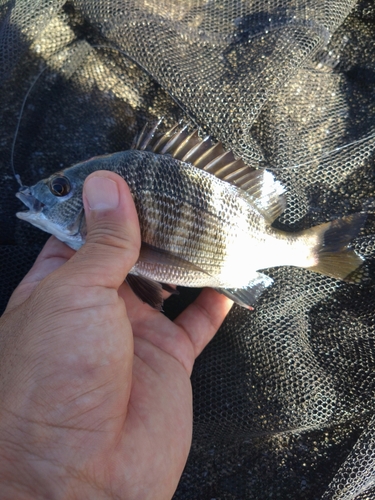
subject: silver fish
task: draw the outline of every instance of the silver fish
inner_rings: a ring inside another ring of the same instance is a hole
[[[31,187],[22,187],[16,195],[30,210],[17,213],[18,217],[52,234],[75,250],[79,249],[85,241],[86,229],[82,197],[83,183],[89,174],[98,170],[108,170],[118,173],[126,180],[132,193],[140,222],[142,245],[139,260],[128,275],[128,282],[138,296],[153,307],[161,309],[161,283],[194,287],[213,287],[248,309],[274,280],[259,271],[266,268],[280,266],[294,266],[306,268],[339,279],[356,282],[360,275],[357,270],[364,261],[355,251],[348,248],[349,243],[358,233],[365,220],[365,214],[358,213],[299,232],[289,233],[275,229],[270,225],[285,209],[286,202],[282,185],[267,170],[252,170],[230,152],[225,151],[220,143],[214,143],[210,138],[200,139],[196,131],[189,133],[186,128],[176,126],[163,135],[158,134],[157,125],[150,130],[144,129],[131,150],[93,158],[59,172]]]

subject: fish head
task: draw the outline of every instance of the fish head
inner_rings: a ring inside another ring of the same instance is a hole
[[[82,197],[83,186],[86,178],[89,174],[99,170],[107,170],[117,172],[121,165],[125,167],[142,157],[142,153],[135,151],[126,151],[109,155],[97,156],[76,164],[52,175],[48,178],[40,181],[31,187],[23,186],[16,195],[27,207],[29,211],[17,212],[17,217],[55,236],[73,249],[78,250],[85,242],[87,230]]]
[[[31,187],[23,186],[16,195],[26,206],[29,210],[16,213],[18,218],[24,220],[41,229],[55,236],[73,249],[78,250],[85,241],[86,233],[86,227],[82,197],[82,190],[84,179],[90,172],[85,175],[72,175],[71,169],[66,169],[38,182]]]

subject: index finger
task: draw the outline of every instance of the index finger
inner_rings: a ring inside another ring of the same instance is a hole
[[[193,346],[195,358],[200,354],[216,333],[233,305],[233,301],[221,294],[210,288],[205,288],[194,302],[187,307],[174,321],[175,324],[183,329],[188,336]]]

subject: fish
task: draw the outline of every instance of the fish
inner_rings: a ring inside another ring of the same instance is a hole
[[[139,258],[127,277],[129,285],[140,299],[156,309],[161,309],[163,288],[173,293],[174,286],[199,287],[212,287],[225,295],[241,306],[251,310],[259,298],[273,282],[272,278],[261,271],[272,267],[287,266],[300,267],[338,279],[354,283],[360,282],[363,259],[349,244],[358,234],[366,219],[366,213],[359,212],[297,232],[285,232],[271,226],[284,211],[287,203],[285,189],[270,170],[252,169],[219,142],[215,142],[208,136],[202,139],[196,130],[177,124],[165,133],[159,131],[160,121],[151,127],[146,125],[135,141],[131,149],[91,158],[55,173],[30,187],[22,186],[16,195],[29,210],[16,213],[17,217],[55,236],[76,251],[85,243],[87,233],[82,196],[83,183],[88,175],[99,170],[113,171],[123,177],[129,186],[138,214],[142,240]]]

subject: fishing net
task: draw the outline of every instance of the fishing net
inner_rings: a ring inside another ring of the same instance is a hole
[[[370,0],[35,0],[0,0],[0,230],[1,308],[32,263],[48,236],[14,217],[21,205],[14,195],[18,188],[11,169],[11,162],[24,183],[30,185],[55,171],[92,156],[130,148],[134,135],[147,123],[163,116],[166,128],[182,118],[221,142],[253,168],[270,168],[287,189],[288,207],[275,226],[292,232],[354,212],[365,211],[369,218],[352,246],[366,258],[366,277],[360,285],[347,284],[297,268],[274,268],[266,271],[276,282],[260,298],[254,313],[235,306],[214,339],[197,360],[192,377],[194,396],[194,439],[188,462],[174,498],[179,499],[375,499],[375,398],[375,325],[373,301],[375,286],[375,168],[374,159],[375,137],[375,5]],[[182,290],[180,297],[172,297],[164,306],[170,318],[178,314],[194,296],[196,291]]]

